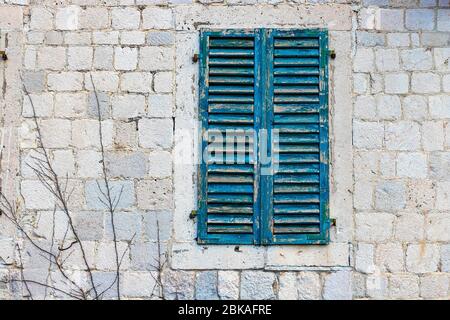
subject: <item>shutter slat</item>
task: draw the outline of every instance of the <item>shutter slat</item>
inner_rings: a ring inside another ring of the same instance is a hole
[[[286,38],[275,38],[274,41],[274,47],[277,48],[291,48],[295,47],[302,48],[318,48],[319,46],[319,42],[317,39],[311,38],[296,39]]]
[[[276,85],[275,84],[274,89],[275,94],[291,94],[289,95],[296,94],[310,94],[316,93],[320,92],[318,86],[284,86]]]
[[[277,214],[317,214],[320,212],[319,205],[307,204],[300,205],[300,204],[293,205],[289,205],[277,204],[279,205],[274,205],[274,213]]]
[[[236,164],[234,163],[242,164],[246,164],[253,163],[254,159],[253,155],[242,154],[234,156],[234,158],[231,154],[227,153],[224,153],[220,155],[209,155],[207,158],[207,163],[208,165],[213,164]]]
[[[226,102],[235,103],[251,103],[255,102],[253,96],[239,95],[216,95],[218,94],[209,96],[208,101],[210,103],[228,103]]]
[[[275,49],[274,52],[274,56],[277,58],[284,58],[295,57],[299,58],[310,57],[318,57],[319,55],[319,50],[317,49],[302,49],[298,48],[294,49],[288,48],[284,48],[282,49]]]
[[[303,84],[319,84],[319,80],[318,76],[314,77],[315,76],[301,76],[289,74],[287,72],[286,76],[276,76],[274,80],[274,84],[278,85],[280,84],[284,85]]]
[[[221,48],[219,49],[214,48],[210,49],[209,54],[212,57],[253,57],[254,55],[254,50],[250,49],[246,49],[226,48]]]
[[[228,193],[226,194],[242,193],[253,194],[253,185],[251,184],[246,185],[244,184],[237,185],[235,184],[218,184],[210,183],[208,186],[208,193]]]
[[[209,79],[209,83],[212,84],[252,84],[255,82],[254,81],[253,77],[231,76],[225,77],[227,76],[210,76]]]
[[[291,215],[276,215],[274,218],[274,223],[277,224],[319,224],[320,222],[320,218],[316,216],[311,216]]]
[[[254,168],[253,165],[249,165],[241,164],[242,165],[236,164],[212,164],[208,166],[208,172],[215,173],[249,173],[249,174],[253,173]]]
[[[317,67],[275,67],[273,72],[275,76],[319,76],[320,72]]]
[[[279,67],[289,67],[314,66],[319,66],[319,59],[317,58],[279,58],[274,61],[274,66]]]
[[[274,192],[275,194],[280,193],[316,193],[320,192],[320,189],[319,184],[305,184],[301,185],[297,184],[298,185],[288,184],[283,184],[279,183],[274,186]]]
[[[297,114],[291,115],[279,114],[275,114],[274,118],[274,122],[278,124],[281,123],[291,124],[295,124],[308,123],[317,124],[319,120],[319,114]]]
[[[230,205],[220,204],[209,204],[207,210],[208,213],[225,214],[247,214],[252,215],[253,213],[253,206],[241,204],[237,205],[229,204]]]
[[[281,133],[319,133],[319,124],[274,124],[274,129],[278,130],[280,134]]]
[[[254,69],[252,68],[236,68],[216,67],[210,67],[209,70],[209,75],[232,76],[253,76],[254,74]]]
[[[222,37],[224,38],[211,38],[209,44],[210,48],[233,48],[237,47],[244,48],[248,48],[253,49],[254,47],[254,39],[236,38],[229,37],[231,38]]]
[[[301,226],[288,226],[280,225],[275,227],[274,229],[274,233],[277,234],[308,234],[319,233],[320,231],[320,224],[314,225],[307,225],[297,224]]]
[[[249,94],[253,94],[253,87],[251,86],[231,86],[232,82],[231,84],[227,86],[223,85],[215,85],[210,87],[209,92],[211,95],[218,94],[225,94],[229,95],[236,94],[243,94],[241,95]]]
[[[274,107],[275,117],[279,114],[288,113],[316,113],[318,112],[320,107],[319,105],[311,104],[275,104]]]
[[[224,233],[229,234],[227,233],[234,234],[250,234],[254,231],[253,230],[252,226],[238,224],[218,225],[212,224],[208,224],[207,231],[212,234],[217,233]]]
[[[319,203],[319,195],[317,194],[300,194],[292,193],[290,194],[275,194],[274,197],[274,203],[277,204],[288,204],[307,203]]]
[[[278,173],[320,173],[320,168],[319,164],[296,164],[294,165],[280,165],[277,170]]]
[[[211,114],[208,119],[209,123],[228,123],[247,124],[252,124],[254,120],[252,115],[227,114]]]
[[[231,174],[227,175],[223,174],[216,174],[210,173],[212,174],[208,174],[208,178],[207,181],[211,183],[241,183],[239,184],[246,183],[252,183],[253,181],[253,176],[251,175]]]
[[[320,156],[317,154],[280,154],[276,160],[275,158],[275,162],[283,164],[284,163],[318,163],[320,160]]]
[[[319,183],[319,175],[313,174],[277,174],[274,178],[274,182],[277,183]]]
[[[225,103],[221,104],[210,104],[209,107],[208,111],[211,113],[246,113],[253,114],[254,109],[252,104],[240,104],[234,103],[236,104],[230,103],[227,104]]]
[[[233,58],[235,59],[229,58],[225,58],[221,57],[219,58],[210,58],[209,61],[209,65],[212,66],[240,66],[245,67],[243,66],[248,66],[253,67],[254,63],[253,59],[241,58]]]
[[[318,144],[281,144],[275,147],[274,146],[274,151],[280,154],[291,153],[306,153],[319,152],[320,148]]]
[[[284,134],[279,134],[274,140],[275,143],[290,143],[294,144],[301,143],[319,143],[319,139],[320,139],[318,134],[296,134],[282,133]]]
[[[316,95],[282,95],[280,96],[275,96],[273,100],[274,100],[274,103],[288,103],[290,104],[295,103],[299,104],[306,103],[319,103],[319,97]]]
[[[241,194],[209,194],[208,197],[208,203],[217,203],[242,204],[246,203],[249,204],[253,203],[253,195]]]
[[[252,218],[247,216],[237,215],[229,215],[225,216],[221,215],[214,215],[212,214],[208,216],[208,223],[215,224],[246,224],[250,225],[253,224]]]

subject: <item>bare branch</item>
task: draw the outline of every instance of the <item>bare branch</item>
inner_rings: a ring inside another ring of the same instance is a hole
[[[21,252],[20,247],[18,244],[16,247],[18,252],[20,264],[19,266],[21,278],[22,281],[24,281],[23,263],[22,255]],[[27,291],[29,296],[28,297],[32,300],[33,300],[33,296],[30,289],[28,285],[29,284],[25,282],[24,285]]]
[[[100,191],[104,194],[106,202],[106,206],[108,210],[110,215],[111,225],[113,237],[115,255],[116,269],[116,278],[112,284],[113,286],[116,281],[117,299],[120,300],[120,265],[118,249],[117,242],[117,236],[115,226],[114,216],[117,205],[114,205],[114,201],[111,194],[111,188],[109,183],[107,170],[106,165],[105,153],[103,139],[102,122],[102,118],[100,104],[97,91],[93,79],[92,74],[90,74],[90,78],[94,93],[96,102],[97,110],[97,114],[99,133],[99,139],[101,155],[102,170],[103,176],[103,180],[105,187],[105,192],[102,191],[99,184],[97,184]],[[121,192],[118,197],[117,204],[120,200]]]

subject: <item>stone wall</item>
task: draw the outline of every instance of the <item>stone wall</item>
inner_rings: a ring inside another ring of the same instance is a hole
[[[169,299],[367,299],[449,298],[450,260],[450,20],[449,0],[301,0],[295,1],[219,0],[194,2],[190,0],[68,0],[55,2],[48,0],[0,0],[0,50],[6,47],[9,59],[0,63],[2,141],[2,191],[17,202],[23,224],[35,240],[44,245],[65,238],[67,223],[65,215],[58,210],[54,213],[55,200],[28,166],[38,154],[36,132],[30,100],[23,94],[22,85],[28,90],[35,107],[44,141],[55,169],[73,191],[70,200],[71,213],[93,271],[95,283],[103,289],[115,278],[114,244],[110,217],[99,197],[102,178],[97,106],[93,83],[100,101],[105,155],[114,195],[121,195],[115,220],[119,250],[124,253],[121,269],[122,297],[137,299],[154,298],[159,234],[163,252],[168,254],[162,276],[164,296]],[[196,160],[198,156],[198,65],[191,60],[198,51],[199,28],[252,28],[256,27],[303,28],[327,28],[330,33],[330,47],[336,51],[336,60],[330,60],[330,123],[331,171],[330,215],[338,221],[331,231],[331,243],[326,246],[200,246],[196,244],[196,221],[189,216],[196,208]],[[0,281],[0,298],[21,298],[27,291],[18,283],[10,280],[20,278],[19,261],[23,261],[25,278],[55,284],[65,282],[54,269],[48,278],[49,262],[0,215]],[[81,255],[66,256],[71,280],[81,284],[88,282]],[[30,289],[35,297],[68,298],[63,294],[33,284]],[[105,298],[114,298],[115,291],[113,287],[105,293]]]

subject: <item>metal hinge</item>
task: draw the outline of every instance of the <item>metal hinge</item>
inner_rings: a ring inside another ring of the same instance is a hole
[[[331,49],[333,50],[329,50],[329,55],[331,59],[335,59],[336,58],[336,54],[335,50]]]
[[[189,216],[190,219],[195,219],[195,218],[197,215],[197,210],[192,210]]]

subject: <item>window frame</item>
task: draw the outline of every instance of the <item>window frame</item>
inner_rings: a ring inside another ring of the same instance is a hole
[[[198,244],[269,245],[291,245],[328,244],[330,240],[329,232],[330,226],[329,209],[329,110],[328,57],[329,53],[328,44],[328,29],[288,29],[258,28],[256,29],[200,29],[199,77],[199,114],[201,125],[199,132],[200,159],[207,142],[203,137],[205,130],[208,126],[208,86],[206,82],[207,57],[209,53],[207,45],[209,36],[238,36],[252,35],[255,39],[255,79],[261,78],[255,85],[255,95],[254,110],[255,129],[266,128],[270,131],[273,114],[273,104],[267,103],[268,99],[273,96],[273,86],[269,84],[273,75],[273,65],[271,61],[273,57],[273,47],[270,51],[266,43],[275,35],[290,35],[295,36],[299,34],[319,37],[319,52],[320,56],[319,71],[319,99],[320,107],[319,111],[320,145],[319,149],[320,159],[320,234],[285,234],[281,236],[273,235],[271,231],[271,225],[273,218],[273,187],[271,178],[260,174],[260,160],[257,161],[258,173],[254,176],[257,181],[255,185],[259,187],[254,205],[254,213],[253,234],[220,234],[214,235],[208,234],[206,222],[207,218],[207,163],[201,159],[197,170],[198,187],[197,240]],[[261,71],[268,69],[268,73]]]

